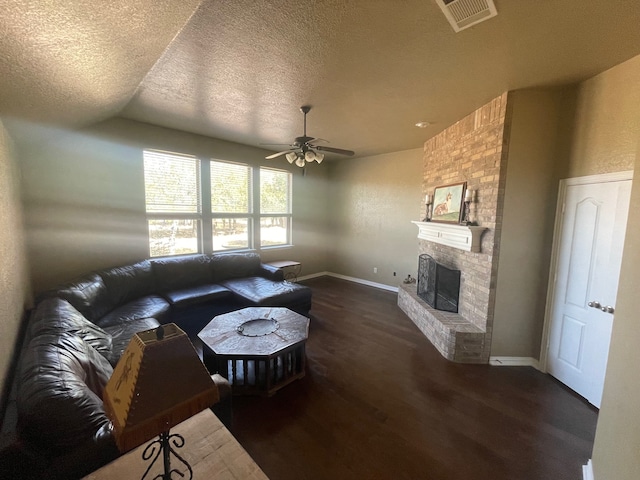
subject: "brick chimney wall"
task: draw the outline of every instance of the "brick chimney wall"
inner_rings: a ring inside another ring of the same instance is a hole
[[[470,211],[470,220],[476,224],[488,228],[483,234],[480,253],[472,253],[419,239],[419,253],[427,253],[444,265],[461,271],[459,314],[466,319],[486,332],[484,357],[488,358],[491,343],[490,339],[494,311],[497,264],[508,151],[510,115],[507,105],[508,94],[506,92],[427,141],[424,146],[423,197],[428,193],[433,194],[434,187],[467,181],[467,188],[475,191],[474,198]],[[425,216],[424,204],[420,218]]]

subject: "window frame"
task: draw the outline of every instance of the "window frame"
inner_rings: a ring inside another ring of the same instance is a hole
[[[293,247],[293,174],[289,170],[222,159],[213,157],[207,158],[200,156],[149,148],[145,148],[142,153],[149,152],[196,159],[199,165],[200,212],[192,214],[180,213],[152,213],[146,212],[147,206],[145,193],[145,212],[147,223],[149,256],[151,256],[151,240],[148,225],[150,220],[197,220],[198,227],[197,253],[204,253],[208,254],[225,252],[253,250],[266,250],[288,248]],[[212,183],[211,172],[212,162],[231,164],[248,167],[249,171],[248,205],[249,213],[221,213],[212,211],[211,196]],[[260,178],[262,170],[269,170],[286,173],[287,177],[287,204],[288,212],[276,213],[261,213],[260,208],[261,183]],[[213,220],[221,218],[248,218],[248,247],[242,247],[230,249],[213,250]],[[262,246],[261,231],[262,218],[281,217],[286,218],[286,242],[282,244]],[[146,178],[144,187],[146,193]]]
[[[188,255],[203,252],[203,228],[202,213],[204,209],[203,205],[202,176],[202,161],[198,156],[181,153],[172,152],[155,149],[143,149],[143,175],[145,206],[145,217],[147,225],[148,245],[149,257],[152,257],[151,248],[151,240],[150,221],[157,220],[195,220],[197,228],[196,241],[197,251],[175,254],[152,256],[155,258],[166,256]],[[196,184],[199,188],[199,193],[200,197],[196,203],[196,212],[193,213],[187,212],[156,211],[152,212],[147,211],[148,207],[147,200],[146,180],[144,164],[146,151],[154,155],[165,155],[170,157],[179,158],[181,157],[185,160],[191,160],[195,161],[196,172]]]
[[[209,218],[204,220],[207,226],[210,231],[204,233],[206,239],[210,239],[206,252],[213,253],[248,250],[254,248],[255,242],[255,220],[254,216],[255,208],[255,167],[245,163],[224,160],[216,158],[209,158],[207,162],[208,173],[207,178],[202,180],[203,184],[206,184],[207,192],[207,197],[209,204],[208,210]],[[248,198],[247,200],[248,212],[214,212],[211,203],[211,189],[212,185],[211,170],[211,163],[214,162],[241,166],[249,168],[249,184],[247,190]],[[213,245],[213,220],[218,218],[233,219],[248,219],[247,231],[248,239],[248,246],[235,249],[230,249],[214,250]]]
[[[263,166],[257,167],[258,173],[257,185],[258,191],[255,197],[257,205],[256,210],[259,212],[255,228],[258,234],[254,244],[262,250],[275,249],[293,246],[292,236],[293,216],[292,209],[293,211],[293,176],[291,172],[287,170]],[[260,210],[261,194],[261,176],[263,170],[268,170],[287,174],[287,212],[268,213],[264,213]],[[286,242],[282,244],[263,246],[261,237],[262,229],[262,218],[277,218],[282,217],[286,218],[287,227]]]

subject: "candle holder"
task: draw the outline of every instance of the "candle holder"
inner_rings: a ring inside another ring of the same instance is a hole
[[[426,211],[426,215],[423,221],[427,222],[431,221],[431,207],[433,203],[433,197],[431,194],[427,194],[425,201]]]
[[[472,203],[473,197],[473,191],[466,189],[465,195],[463,204],[464,204],[463,216],[462,220],[460,224],[465,226],[472,225],[472,223],[469,218],[470,214],[470,203]]]

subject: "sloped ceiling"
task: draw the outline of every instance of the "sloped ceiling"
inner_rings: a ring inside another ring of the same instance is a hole
[[[606,2],[599,0],[495,0],[499,16],[455,34],[434,0],[333,0],[301,2],[292,0],[174,1],[0,0],[0,115],[78,126],[118,115],[140,121],[252,145],[289,142],[302,133],[301,104],[314,106],[308,117],[308,134],[330,140],[330,146],[355,150],[361,156],[420,147],[425,140],[505,90],[564,85],[583,80],[640,53],[640,2],[629,0]],[[424,130],[413,126],[418,121],[433,122]]]
[[[0,0],[0,115],[4,118],[16,117],[24,120],[73,126],[84,125],[116,115],[129,101],[140,83],[179,31],[188,21],[200,2],[196,0],[145,0],[133,2],[129,0]]]

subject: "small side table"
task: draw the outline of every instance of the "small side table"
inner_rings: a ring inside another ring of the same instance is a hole
[[[269,480],[266,475],[214,414],[208,409],[199,413],[173,428],[170,432],[181,434],[185,440],[184,448],[177,452],[191,464],[194,479],[206,479],[215,478],[241,480]],[[142,460],[142,453],[148,442],[129,452],[87,476],[82,480],[107,480],[140,479],[148,466],[148,461]],[[177,461],[172,457],[171,467],[177,469],[183,475],[187,475],[188,471]],[[149,474],[149,478],[155,478]]]
[[[284,273],[284,279],[289,281],[296,282],[302,267],[300,262],[289,260],[285,260],[281,261],[268,262],[267,264],[283,271]]]

